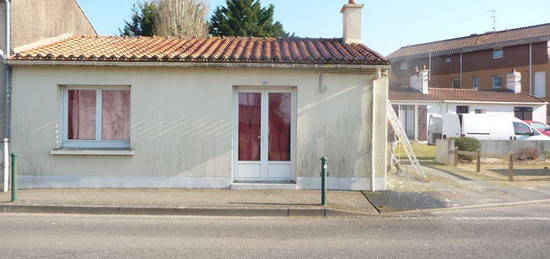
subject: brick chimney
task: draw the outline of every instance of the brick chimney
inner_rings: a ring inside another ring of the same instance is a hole
[[[343,15],[343,38],[345,43],[362,43],[362,10],[364,6],[363,4],[357,4],[355,0],[349,0],[348,4],[346,4],[342,7],[341,12]]]

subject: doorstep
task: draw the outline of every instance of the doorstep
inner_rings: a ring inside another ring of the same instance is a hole
[[[297,184],[293,183],[232,183],[231,185],[231,189],[234,190],[297,190]]]

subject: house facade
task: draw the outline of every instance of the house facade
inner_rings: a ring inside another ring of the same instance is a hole
[[[342,39],[191,38],[143,37],[138,38],[83,36],[67,37],[54,43],[23,50],[11,57],[9,64],[13,67],[12,136],[11,150],[20,153],[20,183],[26,188],[250,188],[319,189],[320,158],[326,156],[329,160],[329,188],[344,190],[385,190],[386,168],[386,138],[378,137],[387,134],[386,113],[389,79],[389,63],[380,55],[359,42],[361,30],[347,28]],[[361,5],[352,1],[341,9],[345,23],[361,28]]]
[[[550,83],[548,78],[550,74],[550,23],[521,28],[491,32],[459,38],[402,47],[388,56],[392,65],[391,87],[401,87],[408,86],[411,73],[417,68],[426,67],[429,71],[429,88],[443,88],[493,90],[506,90],[506,75],[515,72],[521,73],[521,91],[539,98],[549,100]]]
[[[516,117],[523,120],[539,121],[546,124],[547,108],[548,102],[544,99],[521,92],[521,76],[519,72],[507,74],[506,91],[445,88],[429,88],[429,71],[421,70],[412,74],[409,85],[405,87],[391,87],[389,93],[389,98],[410,140],[434,144],[436,139],[441,138],[441,118],[448,114],[481,114]]]
[[[0,2],[0,49],[3,62],[0,62],[0,136],[9,140],[10,136],[9,115],[10,114],[8,101],[8,97],[11,90],[10,79],[10,72],[9,67],[6,63],[7,56],[14,52],[18,52],[20,48],[27,48],[31,47],[38,42],[42,44],[48,44],[44,40],[63,34],[68,33],[83,35],[96,35],[97,33],[84,13],[76,0],[4,0]],[[7,153],[4,149],[0,149],[0,154],[3,158],[4,173],[0,180],[1,184],[5,183],[8,176],[8,162]],[[4,190],[8,191],[6,184]]]

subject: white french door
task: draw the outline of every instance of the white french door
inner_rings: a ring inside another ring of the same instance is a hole
[[[296,117],[295,96],[293,89],[284,90],[284,89],[271,90],[244,88],[239,88],[236,92],[235,108],[236,114],[236,126],[235,157],[234,180],[238,182],[288,182],[294,180],[294,148],[296,127],[295,122]]]

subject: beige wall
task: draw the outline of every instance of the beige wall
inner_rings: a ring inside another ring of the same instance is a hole
[[[332,177],[359,179],[366,185],[372,175],[371,164],[373,160],[378,180],[383,185],[385,174],[385,137],[378,137],[386,134],[385,105],[387,98],[387,77],[375,81],[376,115],[372,117],[373,75],[345,72],[327,73],[320,77],[317,71],[265,70],[192,69],[176,68],[126,68],[116,67],[94,68],[17,66],[14,71],[12,150],[21,153],[20,172],[25,176],[144,177],[216,177],[230,180],[232,164],[233,86],[297,87],[297,178],[319,178],[320,159],[323,155],[329,157],[329,169]],[[59,146],[60,132],[60,85],[131,85],[131,143],[136,155],[129,157],[82,157],[49,155],[50,150]],[[326,92],[319,91],[319,79],[327,88]],[[373,130],[376,141],[372,142]],[[372,119],[377,122],[373,128]],[[377,156],[371,157],[373,150]]]
[[[96,32],[76,1],[77,0],[14,0],[11,5],[12,9],[12,15],[11,19],[12,27],[12,48],[32,43],[40,40],[57,36],[67,33],[82,35],[96,35]],[[0,7],[0,45],[5,51],[5,5],[2,0]]]

